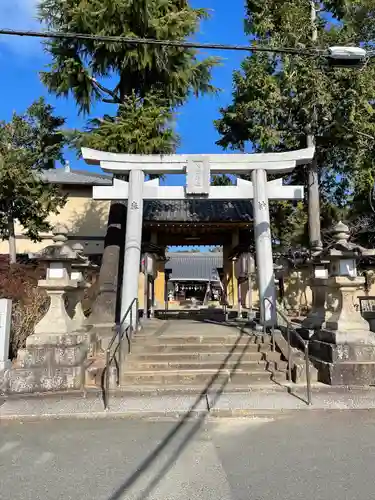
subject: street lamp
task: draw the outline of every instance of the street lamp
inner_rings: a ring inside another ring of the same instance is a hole
[[[358,67],[363,66],[371,54],[364,49],[360,47],[342,46],[335,46],[328,49],[327,59],[330,66],[335,67]]]

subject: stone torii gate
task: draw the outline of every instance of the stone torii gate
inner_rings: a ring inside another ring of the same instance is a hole
[[[267,174],[288,174],[298,166],[310,163],[314,155],[314,148],[278,153],[191,155],[184,154],[170,155],[145,155],[108,153],[82,147],[82,156],[88,164],[100,165],[102,169],[115,175],[129,175],[129,182],[114,177],[113,186],[99,186],[93,188],[93,198],[99,200],[128,200],[123,279],[122,283],[121,316],[123,318],[132,301],[138,294],[138,284],[141,249],[143,211],[143,200],[207,199],[216,200],[253,199],[254,212],[256,255],[261,316],[261,321],[267,323],[274,318],[275,311],[272,305],[276,301],[269,210],[269,200],[294,200],[303,198],[303,186],[282,186],[282,179],[267,182]],[[210,186],[210,176],[217,173],[226,174],[251,174],[252,182],[237,178],[237,186]],[[153,174],[180,174],[186,173],[187,181],[185,186],[160,186],[159,179],[145,180],[145,176]]]

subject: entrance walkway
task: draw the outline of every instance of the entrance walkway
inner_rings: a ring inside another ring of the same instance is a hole
[[[150,390],[177,391],[189,392],[246,391],[253,387],[273,384],[286,381],[286,365],[278,352],[272,352],[269,336],[260,335],[245,327],[232,326],[219,321],[210,321],[203,319],[177,319],[160,322],[160,328],[140,331],[134,338],[130,355],[126,358],[121,379],[121,387],[142,392]]]

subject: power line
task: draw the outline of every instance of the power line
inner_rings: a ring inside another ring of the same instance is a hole
[[[0,29],[0,35],[27,37],[46,38],[73,40],[82,40],[109,43],[107,42],[135,45],[151,45],[168,46],[172,47],[235,51],[274,53],[280,53],[314,57],[323,55],[327,55],[327,51],[320,49],[305,49],[278,47],[271,47],[259,46],[255,44],[249,45],[217,44],[166,40],[162,40],[143,38],[135,38],[119,36],[104,36],[91,34],[75,33],[68,33],[48,31],[28,31],[4,29]]]

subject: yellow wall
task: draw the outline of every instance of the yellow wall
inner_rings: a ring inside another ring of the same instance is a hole
[[[160,262],[160,260],[157,264],[157,272],[158,270],[157,276],[155,280],[154,287],[155,298],[156,308],[164,308],[165,304],[165,262]]]
[[[238,302],[238,286],[234,271],[234,266],[232,261],[228,258],[231,248],[228,246],[224,245],[223,250],[223,258],[224,280],[224,287],[226,287],[227,295],[228,305],[236,307]]]
[[[142,310],[144,309],[144,296],[145,288],[144,290],[145,282],[145,276],[143,272],[140,272],[139,274],[138,287],[138,295],[139,305],[139,309]]]
[[[86,254],[101,254],[103,251],[104,238],[108,219],[109,207],[109,201],[98,201],[92,199],[92,187],[77,189],[69,193],[67,191],[68,197],[67,202],[58,215],[51,215],[48,220],[52,225],[63,224],[68,227],[70,236],[76,236],[75,241],[80,242],[84,246]],[[15,228],[16,234],[17,253],[26,253],[39,251],[47,245],[52,243],[51,234],[45,233],[40,235],[42,238],[42,242],[34,243],[25,236],[22,226],[17,223]],[[0,254],[7,254],[9,250],[7,241],[0,241]]]

